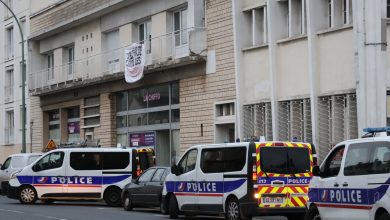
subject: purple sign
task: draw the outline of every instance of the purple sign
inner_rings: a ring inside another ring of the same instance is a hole
[[[130,147],[155,147],[156,133],[154,132],[144,132],[140,133],[130,133],[129,137],[130,139]]]
[[[80,133],[80,122],[68,122],[68,130],[69,134],[75,134]]]

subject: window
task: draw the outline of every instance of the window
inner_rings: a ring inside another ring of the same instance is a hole
[[[267,43],[268,39],[267,32],[267,8],[264,6],[265,7],[257,8],[244,12],[244,15],[251,25],[250,28],[251,34],[251,38],[250,36],[251,41],[248,46],[252,46],[261,45]]]
[[[231,148],[222,148],[206,149],[202,150],[201,159],[201,168],[204,173],[210,173],[231,172],[240,171],[244,168],[246,161],[246,147],[233,147]]]
[[[5,98],[5,102],[9,102],[13,101],[14,91],[14,70],[12,66],[8,67],[6,67],[4,91]]]
[[[14,143],[14,111],[12,110],[8,110],[10,111],[6,111],[5,132],[5,140],[6,144],[10,144]]]
[[[75,170],[101,170],[102,168],[102,164],[101,153],[97,152],[72,152],[70,155],[70,166]]]
[[[325,162],[324,164],[323,171],[323,177],[327,178],[328,177],[332,177],[337,176],[340,170],[342,160],[345,146],[339,146],[338,148],[333,151],[332,152]]]
[[[145,108],[147,107],[147,101],[148,96],[147,93],[147,89],[141,89],[137,90],[133,90],[128,93],[129,98],[128,102],[129,106],[128,105],[129,110],[133,110]]]
[[[46,55],[47,61],[47,80],[51,80],[54,79],[54,54],[52,53],[50,53]]]
[[[288,2],[290,3],[289,7],[289,33],[289,37],[292,37],[306,34],[306,17],[305,0],[292,0]]]
[[[23,162],[23,156],[14,156],[11,162],[11,167],[14,168],[23,168],[25,166]]]
[[[162,177],[165,171],[165,169],[157,169],[157,170],[154,175],[152,179],[152,182],[158,182],[163,181]]]
[[[145,21],[147,22],[140,23],[138,26],[138,37],[139,42],[144,43],[145,45],[147,55],[151,53],[151,21]]]
[[[182,173],[186,173],[191,171],[195,169],[197,157],[197,151],[195,148],[194,150],[190,150],[182,159],[179,163],[178,166]]]
[[[390,173],[390,142],[370,142],[368,143],[364,143],[352,144],[349,146],[345,161],[344,172],[345,176],[365,175],[370,174],[375,174]]]
[[[130,160],[130,156],[128,152],[104,152],[103,154],[102,152],[103,158],[103,170],[104,170],[125,169],[129,164]]]
[[[68,141],[69,143],[73,143],[79,140],[80,138],[80,109],[77,105],[77,107],[69,108],[67,110],[67,116],[68,120],[67,124],[68,136]]]
[[[14,9],[13,4],[13,0],[6,0],[5,3],[12,11]],[[6,7],[4,9],[5,11],[4,15],[5,13],[5,18],[8,18],[12,16],[12,14]]]
[[[328,0],[328,17],[329,21],[328,22],[329,28],[337,28],[346,25],[352,24],[352,0]]]
[[[74,59],[75,61],[74,52],[74,47],[71,47],[67,48],[67,58],[68,56],[67,63],[68,75],[73,75],[74,71]]]
[[[119,58],[121,54],[119,49],[117,48],[120,48],[119,34],[119,30],[114,30],[116,31],[112,31],[105,34],[105,48],[107,52],[105,59],[106,59],[107,65],[107,71],[110,73],[114,73],[119,71]]]
[[[53,140],[57,143],[59,143],[60,139],[60,116],[58,108],[57,110],[50,111],[47,113],[49,118],[49,134],[48,138],[49,140]]]
[[[8,168],[10,165],[12,158],[10,157],[6,159],[1,168],[1,170],[5,170],[8,169]]]
[[[182,9],[177,11],[173,13],[173,22],[174,30],[175,46],[180,46],[186,44],[187,44],[188,40],[187,19],[187,7],[186,9]]]
[[[145,98],[144,96],[144,101],[147,101],[148,103],[148,107],[153,107],[164,106],[169,105],[169,85],[161,85],[153,87],[152,87],[148,89],[148,94]]]
[[[35,172],[40,171],[58,168],[60,168],[62,165],[64,157],[64,153],[62,152],[53,152],[40,159],[34,166],[33,169]]]
[[[95,96],[93,97],[89,97],[84,99],[84,128],[90,126],[96,126],[100,124],[100,98],[99,96]]]
[[[228,116],[235,115],[235,107],[234,103],[225,103],[223,104],[217,104],[216,107],[217,112],[216,113],[218,117],[224,116]]]
[[[260,153],[261,169],[265,172],[269,173],[286,174],[293,174],[306,173],[310,172],[310,159],[309,150],[306,148],[300,148],[278,147],[260,147]]]
[[[155,171],[155,169],[153,168],[151,169],[149,169],[140,176],[138,180],[140,182],[150,182],[151,179]]]
[[[273,140],[272,125],[272,120],[271,103],[261,103],[257,104],[248,105],[244,106],[244,115],[243,113],[244,121],[244,140],[258,140],[261,136],[265,137],[265,140],[269,141]]]
[[[6,29],[6,38],[5,36],[6,44],[5,43],[6,51],[6,60],[8,60],[13,59],[14,55],[14,31],[13,33],[14,28],[12,27],[10,27]]]

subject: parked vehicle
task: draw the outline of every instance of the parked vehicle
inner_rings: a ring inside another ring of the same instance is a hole
[[[177,164],[171,168],[172,173],[167,176],[163,191],[163,204],[168,210],[171,218],[177,218],[180,213],[187,215],[202,214],[225,214],[227,219],[248,219],[256,215],[285,215],[290,219],[296,220],[303,217],[306,210],[306,206],[308,186],[314,161],[313,157],[314,149],[311,145],[306,143],[274,142],[250,143],[215,144],[194,146],[188,149]]]
[[[390,220],[390,193],[389,189],[390,181],[390,138],[385,133],[390,131],[390,127],[386,128],[382,128],[364,129],[369,134],[364,138],[344,141],[336,145],[325,158],[320,167],[316,166],[313,170],[313,178],[310,183],[308,211],[305,217],[306,220],[347,220],[351,219],[358,220]],[[378,137],[377,132],[381,132],[386,136]]]
[[[124,210],[131,211],[135,207],[160,207],[162,213],[165,213],[165,210],[162,206],[162,196],[163,184],[166,177],[170,172],[170,167],[151,167],[130,183],[125,186],[122,192],[122,198]]]
[[[124,186],[144,170],[154,165],[154,153],[153,149],[147,148],[130,148],[126,149],[108,148],[69,148],[65,149],[58,149],[48,152],[37,161],[11,176],[9,183],[2,183],[8,187],[8,197],[20,200],[21,203],[31,204],[40,199],[49,203],[56,200],[98,200],[103,199],[109,206],[119,206],[122,204],[121,197],[121,192]]]
[[[29,165],[38,159],[42,154],[43,153],[23,153],[21,154],[16,154],[10,155],[0,167],[0,183],[2,182],[5,181],[9,181],[11,174],[20,170],[26,166]],[[0,186],[0,191],[2,191],[1,183]],[[2,192],[2,194],[6,193]]]

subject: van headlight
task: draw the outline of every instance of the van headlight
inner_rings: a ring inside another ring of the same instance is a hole
[[[11,174],[10,179],[15,179],[17,175],[18,174],[23,170],[21,169]]]

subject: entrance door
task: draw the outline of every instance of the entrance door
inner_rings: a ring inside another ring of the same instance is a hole
[[[70,152],[70,165],[68,169],[67,175],[68,181],[65,192],[69,197],[90,198],[92,199],[101,198],[102,184],[102,153],[98,152]]]

